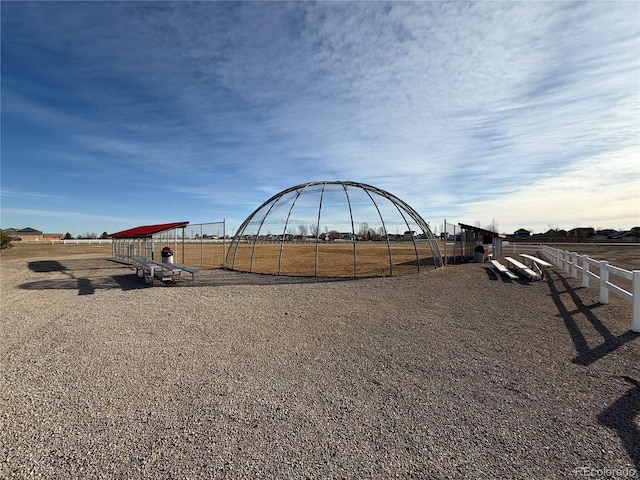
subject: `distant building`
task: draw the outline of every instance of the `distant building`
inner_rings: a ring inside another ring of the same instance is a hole
[[[570,239],[580,240],[584,239],[588,239],[592,238],[595,234],[595,229],[591,227],[579,227],[572,229],[567,232],[567,237]]]
[[[49,241],[55,240],[59,240],[64,236],[59,233],[43,233],[42,231],[29,227],[20,229],[10,228],[3,230],[7,235],[17,240],[18,239],[24,242],[32,242],[44,240]]]
[[[611,238],[618,241],[629,242],[640,242],[640,227],[635,227],[629,231],[619,232],[614,236]]]
[[[545,232],[540,234],[536,234],[532,235],[532,238],[542,241],[549,241],[547,242],[555,241],[559,241],[566,240],[567,236],[567,232],[562,229],[550,229]]]
[[[527,238],[531,236],[531,232],[530,231],[523,228],[521,228],[514,232],[513,237],[518,238]]]
[[[43,232],[30,227],[19,229],[11,228],[4,231],[11,237],[16,239],[20,239],[23,241],[36,241],[40,240],[43,236]]]
[[[620,233],[616,230],[610,229],[602,229],[604,230],[600,230],[596,231],[594,237],[593,235],[593,240],[605,240],[612,239],[616,238],[619,234]]]

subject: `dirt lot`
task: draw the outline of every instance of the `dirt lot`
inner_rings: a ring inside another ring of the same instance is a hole
[[[66,250],[18,249],[1,258],[0,429],[0,478],[572,478],[581,467],[595,472],[613,469],[637,475],[640,464],[640,337],[630,331],[631,306],[615,297],[609,305],[599,305],[597,289],[580,289],[580,283],[553,269],[543,282],[505,281],[484,264],[468,264],[399,277],[333,281],[254,275],[205,268],[195,281],[184,279],[165,286],[149,287],[127,265],[104,258],[105,246],[59,247]]]

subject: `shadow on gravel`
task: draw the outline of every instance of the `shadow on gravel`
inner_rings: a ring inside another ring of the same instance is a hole
[[[484,267],[484,269],[489,279],[489,280],[496,281],[500,279],[493,269],[492,269],[488,267]]]
[[[60,261],[48,260],[28,262],[28,268],[35,273],[63,273],[68,278],[57,278],[45,279],[22,284],[18,287],[27,290],[77,290],[79,295],[90,295],[99,289],[118,289],[127,290],[140,289],[150,287],[133,274],[119,273],[130,269],[130,265],[108,259],[86,259],[82,260],[71,259]],[[114,275],[107,275],[111,271]],[[89,275],[96,276],[89,279]]]
[[[172,287],[194,287],[253,286],[283,285],[302,284],[333,283],[337,282],[360,281],[370,279],[370,277],[355,278],[351,277],[311,277],[264,274],[232,271],[223,269],[215,269],[210,271],[202,272],[196,275],[194,279],[187,279],[178,281],[173,283],[169,282],[165,285]]]
[[[624,446],[635,465],[636,469],[640,472],[640,431],[635,423],[635,417],[640,414],[640,382],[632,378],[626,376],[622,379],[635,386],[620,397],[611,405],[598,415],[598,421],[603,425],[616,430]]]
[[[239,272],[216,268],[212,269],[206,268],[196,274],[194,280],[189,277],[179,278],[174,282],[163,283],[155,280],[154,287],[148,284],[134,273],[132,265],[115,260],[101,258],[99,259],[71,259],[58,262],[51,260],[29,262],[28,266],[31,271],[42,274],[55,273],[61,273],[66,278],[48,278],[21,284],[19,288],[27,290],[77,290],[79,295],[90,295],[101,289],[120,289],[124,291],[151,288],[170,288],[263,285],[274,285],[352,281],[351,277],[339,278],[295,277]]]
[[[63,272],[68,269],[58,261],[48,260],[44,261],[34,261],[28,262],[28,268],[32,271],[38,273]]]
[[[501,280],[504,283],[517,283],[521,285],[531,285],[530,281],[526,279],[521,279],[513,280],[507,277],[497,274],[492,268],[488,267],[483,267],[490,281],[497,281]]]
[[[97,278],[93,279],[72,277],[67,279],[61,279],[43,280],[25,283],[18,286],[25,290],[78,290],[78,295],[89,295],[95,293],[96,290],[109,289],[120,289],[124,291],[149,288],[151,287],[134,275],[120,275],[102,278]]]
[[[591,310],[603,304],[597,303],[590,305],[585,305],[580,297],[565,278],[555,271],[548,274],[546,280],[553,300],[558,309],[559,315],[563,320],[578,354],[572,361],[577,364],[587,366],[602,358],[630,341],[640,337],[640,334],[629,331],[617,336],[612,333]],[[603,343],[595,347],[591,348],[575,317],[578,315],[583,315],[603,339]],[[562,293],[568,295],[575,307],[567,308],[561,297]],[[564,289],[561,293],[556,285],[556,280],[560,282]]]

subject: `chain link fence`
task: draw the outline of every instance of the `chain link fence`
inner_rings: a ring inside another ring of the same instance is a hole
[[[224,266],[227,247],[229,242],[225,229],[225,221],[194,224],[189,224],[183,230],[182,228],[159,233],[153,236],[153,258],[157,259],[161,258],[162,249],[167,247],[171,248],[175,263],[192,266],[220,268]]]

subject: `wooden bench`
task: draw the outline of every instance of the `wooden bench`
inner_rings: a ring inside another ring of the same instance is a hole
[[[530,268],[522,263],[516,260],[511,257],[505,257],[505,261],[511,265],[519,274],[522,274],[532,280],[537,280],[542,278],[541,274],[534,271]]]
[[[141,257],[131,257],[136,266],[136,273],[140,278],[144,278],[146,282],[152,285],[155,278],[164,282],[175,281],[175,277],[180,275],[183,270],[191,274],[193,279],[198,271],[186,266],[167,263],[151,260]]]
[[[498,261],[493,259],[490,260],[490,261],[499,273],[506,276],[511,279],[518,279],[519,277],[508,269]]]

